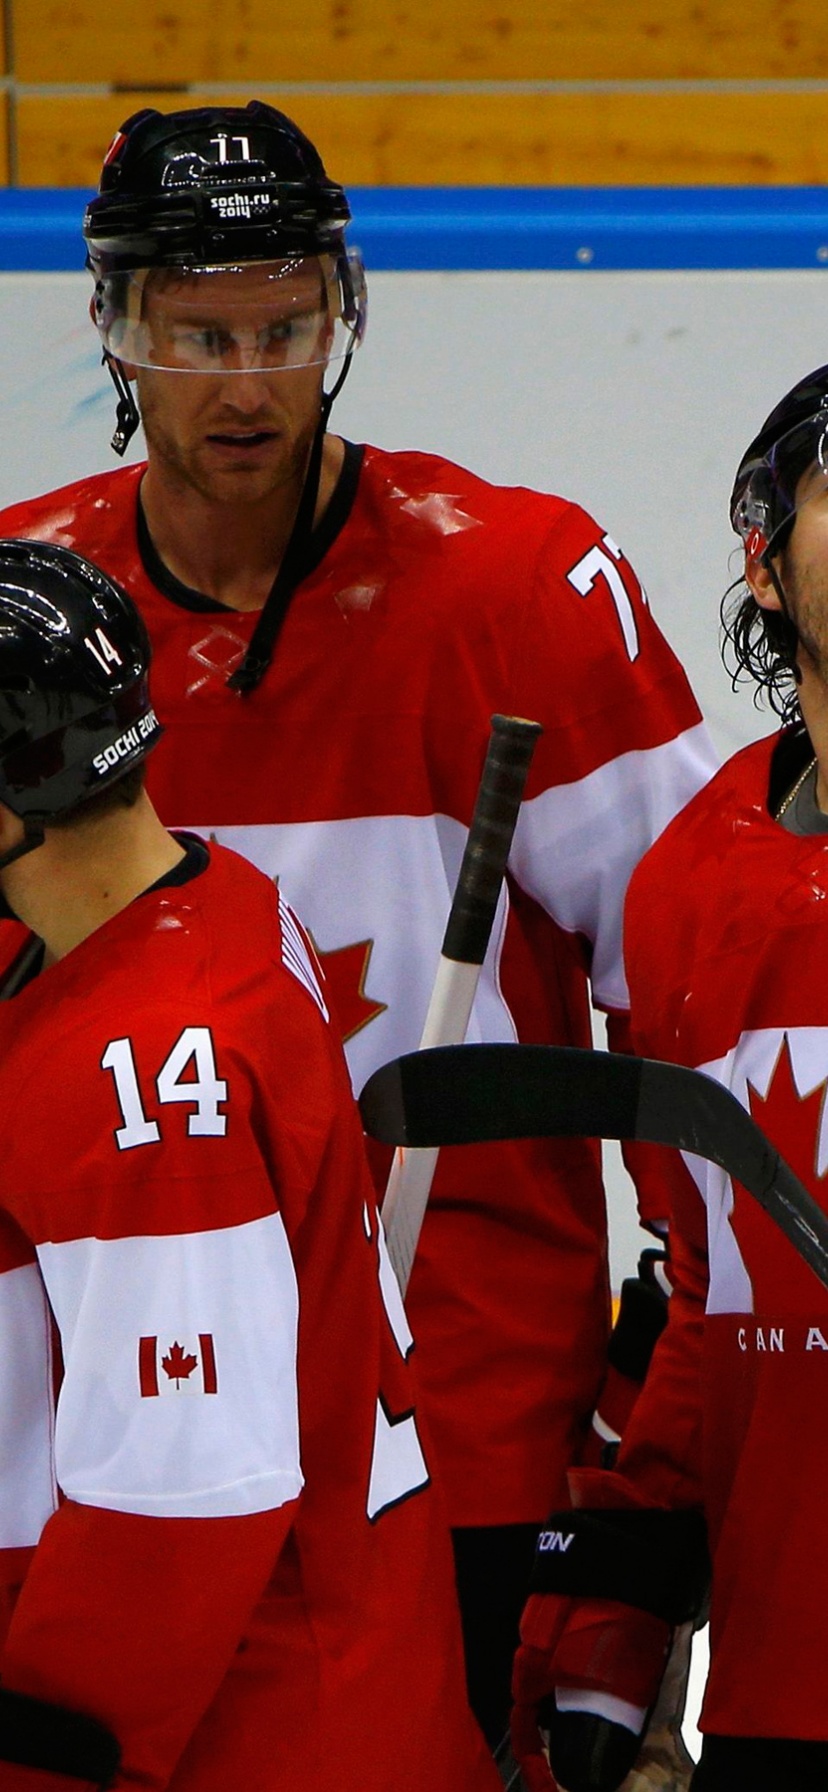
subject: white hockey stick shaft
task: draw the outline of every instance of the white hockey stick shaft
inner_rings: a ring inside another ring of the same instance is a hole
[[[493,923],[531,759],[541,726],[524,718],[493,716],[492,730],[470,830],[451,907],[435,981],[419,1048],[460,1044],[464,1041]],[[417,1149],[397,1148],[385,1192],[382,1214],[389,1253],[402,1293],[406,1292],[439,1154],[438,1148]]]

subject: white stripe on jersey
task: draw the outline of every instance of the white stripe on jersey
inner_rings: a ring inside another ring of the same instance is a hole
[[[594,997],[599,1006],[624,1010],[630,1005],[622,959],[623,900],[629,876],[645,851],[717,768],[705,727],[701,724],[655,749],[632,751],[604,764],[582,780],[548,789],[522,806],[509,863],[518,881],[567,932],[584,935],[593,945],[591,976]]]
[[[379,1397],[376,1407],[375,1431],[366,1512],[372,1522],[392,1506],[428,1485],[429,1474],[418,1435],[415,1415],[408,1414],[397,1420],[390,1419]]]
[[[298,1288],[282,1219],[276,1212],[252,1223],[199,1233],[104,1240],[89,1238],[39,1246],[38,1255],[63,1342],[65,1376],[58,1405],[55,1445],[57,1480],[67,1495],[79,1502],[137,1514],[190,1517],[234,1515],[273,1509],[296,1497],[301,1489],[297,1380]],[[181,1384],[166,1398],[142,1395],[140,1362],[143,1338],[166,1385],[175,1380],[175,1364],[185,1357]],[[204,1392],[204,1377],[191,1373],[195,1392],[186,1398],[187,1362],[195,1361],[202,1336],[211,1338],[218,1392]]]
[[[52,1463],[53,1411],[51,1325],[41,1274],[33,1261],[0,1274],[0,1548],[17,1548],[35,1545],[47,1520],[56,1508],[57,1496]]]
[[[329,1015],[313,964],[292,911],[279,890],[278,895],[280,920],[282,935],[282,955],[285,965],[310,993],[327,1022]]]
[[[334,820],[212,828],[209,835],[247,858],[273,880],[309,929],[321,955],[361,941],[370,949],[364,996],[377,1005],[370,1025],[359,1026],[345,1047],[354,1090],[359,1090],[378,1065],[419,1045],[468,830],[455,820],[441,815],[383,815]],[[598,1001],[614,1008],[628,1006],[621,957],[622,899],[631,868],[672,817],[716,770],[715,756],[701,724],[663,746],[622,756],[579,782],[548,791],[524,805],[509,865],[517,880],[566,931],[583,933],[594,943],[593,984]],[[515,1024],[499,985],[498,962],[508,914],[503,891],[466,1036],[470,1042],[515,1040]]]
[[[460,823],[442,816],[384,816],[331,821],[212,829],[210,837],[230,847],[278,881],[280,891],[311,932],[324,961],[324,954],[361,942],[368,947],[368,976],[361,994],[379,1005],[370,1025],[358,1028],[345,1047],[354,1090],[359,1090],[378,1065],[419,1045],[452,897],[468,834]],[[497,966],[507,912],[504,886],[467,1036],[471,1043],[486,1040],[514,1042],[516,1029],[498,983]]]

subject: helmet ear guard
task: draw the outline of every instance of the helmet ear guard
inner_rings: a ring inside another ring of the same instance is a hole
[[[763,560],[767,552],[768,542],[761,528],[755,525],[750,530],[745,541],[745,552],[747,560]]]

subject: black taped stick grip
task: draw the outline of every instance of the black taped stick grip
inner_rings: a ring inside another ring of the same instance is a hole
[[[492,730],[472,820],[443,942],[442,957],[464,964],[482,965],[486,952],[532,755],[543,727],[532,720],[495,714],[491,720]]]

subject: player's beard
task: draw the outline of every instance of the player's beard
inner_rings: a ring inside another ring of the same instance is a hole
[[[814,578],[814,569],[809,567],[806,595],[800,587],[800,581],[791,569],[782,577],[790,614],[798,635],[800,653],[808,662],[824,686],[828,689],[828,571]]]
[[[278,436],[278,450],[267,464],[260,468],[240,468],[234,472],[210,465],[209,450],[198,433],[192,445],[167,425],[167,405],[157,401],[151,385],[141,380],[139,375],[138,386],[142,425],[150,455],[160,462],[173,486],[194,492],[211,504],[258,504],[290,488],[300,494],[319,417],[312,415],[298,427],[286,430],[284,418],[266,410],[239,418],[231,410],[210,419],[212,433],[218,434],[243,420],[246,430],[273,430]]]

